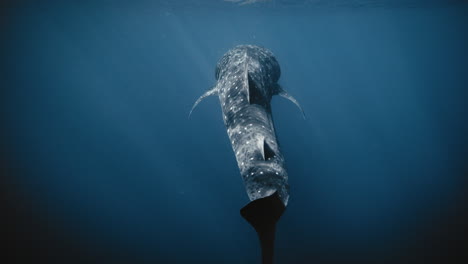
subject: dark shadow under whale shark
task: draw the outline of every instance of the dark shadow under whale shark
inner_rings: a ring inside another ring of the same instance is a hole
[[[283,213],[288,203],[289,195],[288,175],[286,171],[284,159],[280,151],[273,124],[270,101],[273,95],[279,95],[290,100],[298,106],[304,115],[302,109],[296,100],[280,87],[278,83],[280,75],[280,67],[273,53],[267,49],[251,45],[240,45],[228,51],[220,60],[216,68],[216,85],[197,100],[191,110],[189,116],[197,105],[205,98],[211,95],[218,95],[222,109],[223,117],[227,130],[247,192],[251,202],[241,209],[241,215],[255,228],[260,240],[262,251],[263,264],[273,263],[274,242],[276,223]]]

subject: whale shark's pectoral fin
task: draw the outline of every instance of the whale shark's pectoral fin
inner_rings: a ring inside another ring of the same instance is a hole
[[[278,86],[277,90],[277,94],[282,97],[287,99],[294,103],[299,109],[302,113],[304,119],[306,119],[305,113],[303,109],[299,103],[294,97],[289,94],[279,86]]]
[[[200,102],[204,99],[209,96],[214,95],[217,93],[217,88],[216,86],[212,88],[204,93],[203,95],[199,97],[192,107],[192,109],[191,109],[188,117],[189,119],[193,111]]]

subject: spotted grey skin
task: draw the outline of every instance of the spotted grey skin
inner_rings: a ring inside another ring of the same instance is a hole
[[[285,163],[279,147],[272,118],[270,101],[273,95],[280,95],[292,101],[300,107],[296,100],[285,92],[277,83],[280,76],[280,67],[273,53],[267,49],[251,45],[240,45],[228,51],[219,61],[216,68],[216,85],[197,100],[192,109],[192,111],[201,100],[210,95],[218,95],[222,110],[224,121],[248,195],[251,201],[269,196],[277,192],[283,204],[287,205],[289,197],[288,175],[285,168]]]

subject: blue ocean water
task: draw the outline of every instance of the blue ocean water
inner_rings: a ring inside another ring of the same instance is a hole
[[[207,1],[121,1],[45,2],[14,4],[4,10],[2,61],[3,75],[3,153],[16,172],[7,176],[12,197],[26,201],[30,212],[66,239],[75,241],[82,250],[97,251],[130,263],[259,263],[260,252],[255,232],[239,214],[239,209],[249,202],[225,131],[218,99],[211,97],[202,102],[189,120],[188,113],[195,100],[215,83],[214,70],[218,59],[229,49],[240,44],[253,44],[266,47],[275,53],[282,69],[280,84],[299,100],[307,115],[306,121],[292,103],[280,98],[272,100],[273,117],[290,179],[290,202],[277,228],[276,263],[333,263],[345,260],[398,259],[422,243],[426,235],[464,205],[468,127],[467,116],[468,6],[462,1],[265,1],[247,4],[211,0]]]

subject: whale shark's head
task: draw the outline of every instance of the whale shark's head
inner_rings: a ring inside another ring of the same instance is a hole
[[[216,79],[218,80],[223,77],[226,73],[231,72],[233,68],[238,68],[247,67],[249,76],[256,79],[262,79],[267,84],[274,84],[279,80],[281,72],[279,64],[274,55],[271,51],[265,48],[253,45],[239,45],[228,51],[219,61],[216,68],[215,75]]]

